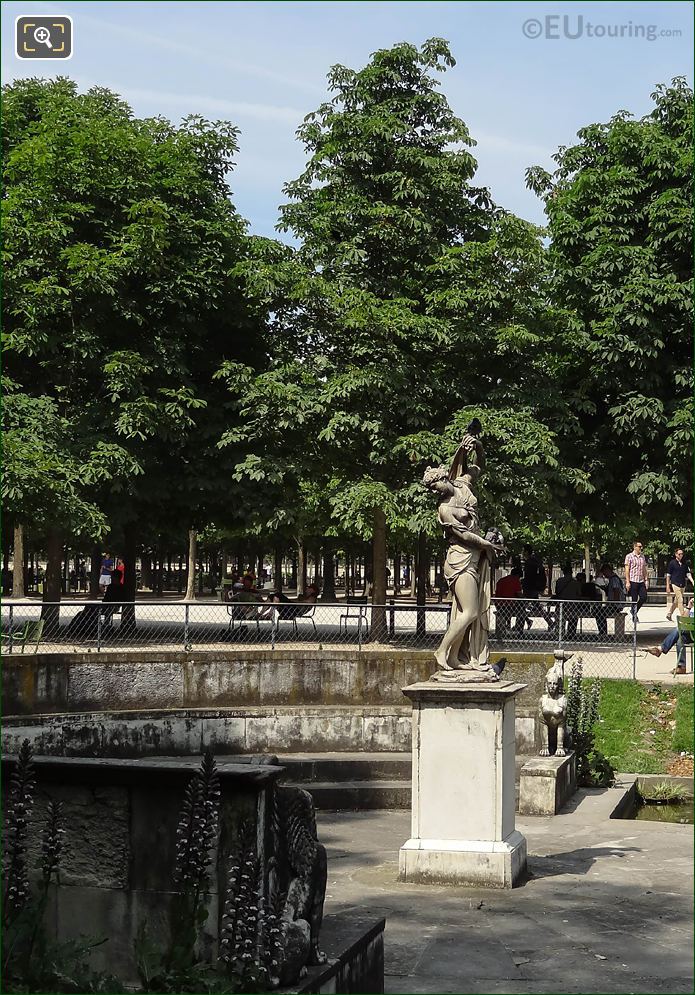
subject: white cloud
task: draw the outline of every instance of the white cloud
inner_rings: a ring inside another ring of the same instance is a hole
[[[197,61],[228,69],[243,75],[269,80],[316,94],[323,93],[323,89],[307,81],[275,71],[264,66],[232,59],[212,49],[204,49],[157,34],[121,24],[111,22],[85,14],[81,4],[73,16],[79,19],[80,23],[88,25],[100,31],[126,38],[147,48],[155,47],[168,51],[188,56]],[[58,12],[47,9],[38,8],[37,12],[49,14],[66,12],[62,7]],[[217,45],[217,36],[213,35],[211,40]]]
[[[296,128],[301,122],[306,113],[295,108],[268,104],[231,101],[207,96],[142,88],[121,87],[117,84],[101,84],[115,91],[131,104],[143,101],[151,102],[159,106],[175,107],[185,112],[202,113],[228,116],[232,118],[243,117],[263,121],[275,121],[289,124]],[[86,88],[95,84],[79,80],[79,86]]]

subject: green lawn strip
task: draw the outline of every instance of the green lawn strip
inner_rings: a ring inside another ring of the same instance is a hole
[[[602,683],[600,714],[601,721],[596,725],[595,747],[609,759],[616,771],[639,773],[664,773],[670,761],[682,750],[693,752],[693,688],[654,685],[643,685],[629,680],[621,681],[607,680]],[[671,724],[675,720],[675,729]]]
[[[679,689],[674,717],[676,722],[676,726],[673,733],[672,748],[677,754],[683,751],[692,755],[695,750],[694,719],[694,689],[690,687],[684,687]]]

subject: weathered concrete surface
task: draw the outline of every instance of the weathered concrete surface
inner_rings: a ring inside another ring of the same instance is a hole
[[[312,706],[266,707],[250,706],[226,709],[174,710],[167,712],[127,712],[5,717],[3,743],[6,752],[16,752],[24,738],[28,738],[35,752],[47,755],[132,757],[166,755],[200,755],[208,745],[215,753],[310,752],[402,752],[410,750],[411,724],[411,706],[406,703],[387,709],[377,706]]]
[[[60,860],[59,883],[51,886],[47,922],[51,939],[63,942],[84,935],[109,941],[95,948],[91,962],[95,968],[114,973],[127,984],[136,984],[135,943],[139,928],[146,922],[151,939],[163,946],[168,943],[177,827],[186,786],[199,764],[199,758],[146,760],[80,759],[34,757],[37,790],[31,818],[29,867],[40,867],[40,849],[49,798],[63,802],[64,850]],[[250,819],[258,825],[257,849],[263,867],[269,858],[272,844],[270,820],[266,818],[268,792],[283,768],[272,764],[238,764],[218,763],[221,792],[219,830],[212,861],[210,913],[204,932],[204,944],[211,957],[215,956],[220,914],[218,896],[226,891],[227,860],[236,847],[240,823]],[[2,757],[2,775],[7,778],[15,758]]]
[[[528,839],[530,877],[523,886],[506,892],[398,883],[397,850],[410,825],[407,812],[318,813],[318,831],[328,848],[329,868],[326,912],[354,907],[387,917],[385,940],[386,992],[399,993],[609,993],[690,993],[693,989],[693,838],[692,827],[608,819],[623,789],[580,790],[564,811],[553,819],[517,818],[517,826]]]
[[[577,790],[576,753],[570,750],[565,757],[535,757],[525,762],[520,771],[518,812],[523,815],[544,816],[554,816]]]
[[[8,751],[26,735],[41,753],[92,756],[131,756],[198,753],[209,743],[217,752],[368,751],[406,751],[410,749],[410,708],[400,688],[428,678],[435,666],[431,652],[394,651],[238,650],[228,648],[220,651],[102,654],[40,654],[31,657],[11,656],[3,658],[3,701]],[[537,703],[546,670],[553,658],[546,654],[514,654],[509,660],[504,677],[521,674],[532,683],[519,695],[515,728],[517,753],[534,753],[540,745]]]
[[[283,649],[273,650],[224,649],[183,652],[149,652],[124,650],[119,653],[40,653],[29,657],[14,653],[3,657],[3,697],[5,714],[25,714],[105,710],[189,708],[219,708],[242,705],[334,705],[403,704],[401,687],[428,679],[436,668],[432,652],[392,649],[380,651]],[[519,702],[535,708],[545,669],[552,664],[552,654],[540,653],[509,654],[505,677],[529,685]],[[501,655],[492,653],[493,661]]]
[[[382,993],[384,989],[384,919],[361,915],[359,910],[351,909],[347,912],[323,916],[320,945],[329,960],[324,965],[308,967],[306,975],[294,989],[278,989],[278,995],[351,995],[358,993]]]

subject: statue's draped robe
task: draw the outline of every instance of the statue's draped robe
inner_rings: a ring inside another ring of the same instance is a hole
[[[455,620],[459,610],[454,590],[457,577],[466,572],[475,578],[478,592],[476,616],[465,637],[459,652],[459,663],[477,662],[481,666],[489,663],[489,612],[491,601],[491,574],[489,558],[482,550],[466,546],[459,538],[451,535],[449,524],[442,519],[440,508],[438,519],[447,534],[448,546],[444,567],[444,576],[452,596],[451,623]],[[460,476],[452,478],[452,474],[465,472],[465,454],[459,451],[454,458],[450,474],[455,490],[454,506],[467,510],[470,516],[470,524],[461,527],[461,532],[469,531],[479,535],[477,501],[468,485]]]

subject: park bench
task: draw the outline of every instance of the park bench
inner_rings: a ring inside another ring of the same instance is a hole
[[[289,622],[292,627],[293,634],[298,636],[299,631],[298,626],[298,620],[306,620],[311,622],[315,635],[317,635],[317,629],[315,619],[316,604],[312,603],[300,603],[294,604],[283,603],[273,606],[279,610],[275,612],[273,617],[276,630],[278,630],[280,623]]]
[[[687,647],[690,646],[690,655],[691,661],[690,672],[695,672],[695,646],[694,640],[695,619],[691,616],[678,616],[677,621],[680,639],[681,643],[685,645],[685,649],[686,671],[687,671]]]
[[[366,596],[355,598],[346,598],[346,610],[339,616],[339,636],[342,632],[343,624],[347,636],[348,622],[356,622],[360,632],[364,626],[365,634],[368,632],[368,616],[367,612],[368,598]]]
[[[24,653],[26,645],[34,643],[34,653],[38,653],[38,648],[41,640],[44,627],[44,619],[40,619],[36,621],[29,621],[24,624],[21,629],[11,632],[5,632],[1,633],[3,645],[7,644],[8,649],[15,651],[17,646],[21,647],[21,653]]]
[[[496,631],[498,636],[506,636],[513,632],[518,635],[519,631],[516,627],[517,612],[519,608],[519,601],[523,601],[524,606],[522,610],[525,624],[526,619],[540,618],[547,622],[549,616],[551,623],[547,631],[557,636],[561,604],[563,615],[563,627],[566,631],[570,620],[577,623],[569,638],[584,634],[584,622],[591,619],[596,621],[599,634],[598,618],[606,618],[606,628],[608,619],[614,618],[614,635],[619,638],[625,635],[625,620],[627,616],[624,606],[620,605],[617,611],[609,602],[600,601],[571,601],[557,598],[529,599],[495,599],[496,613]],[[511,617],[515,617],[515,626],[511,626]]]
[[[257,632],[260,632],[260,623],[264,620],[259,618],[257,613],[262,603],[246,602],[239,602],[237,603],[229,603],[226,608],[229,618],[228,629],[228,633],[243,631],[246,627],[245,623],[251,622],[255,623]],[[256,615],[252,614],[255,609]]]

